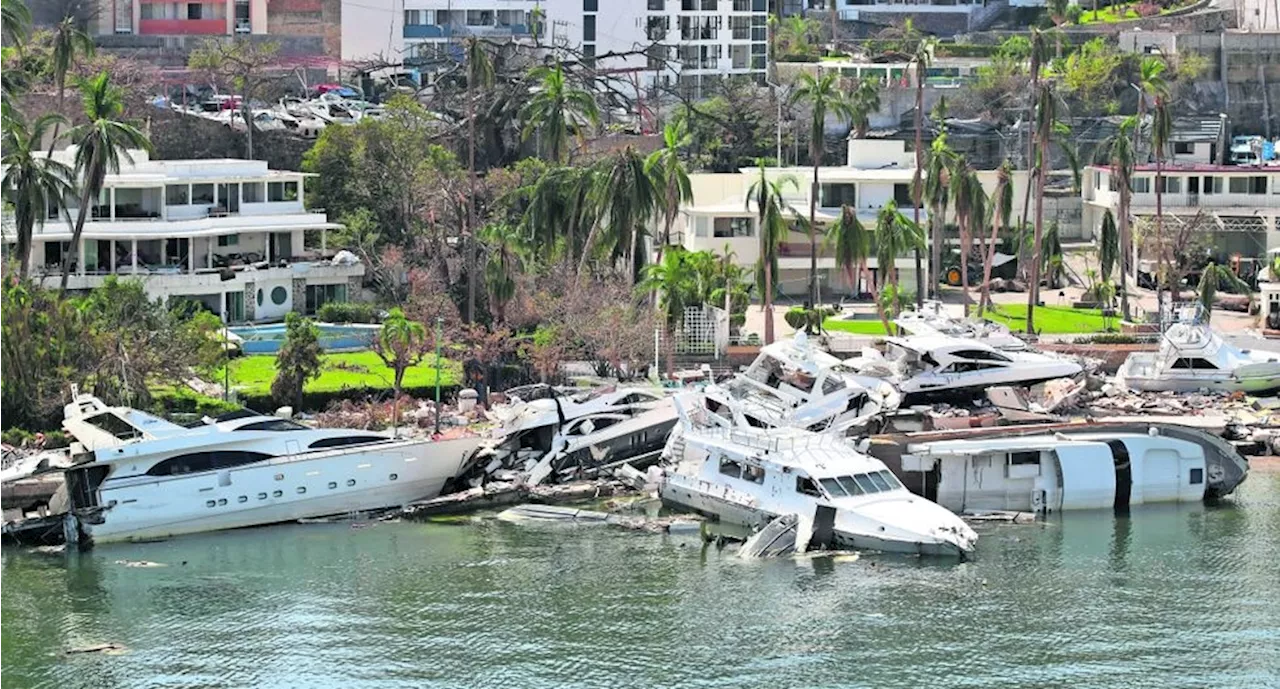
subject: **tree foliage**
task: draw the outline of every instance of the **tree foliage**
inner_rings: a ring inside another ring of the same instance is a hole
[[[319,342],[319,329],[311,320],[291,311],[287,316],[285,338],[276,359],[277,373],[271,384],[271,395],[279,404],[293,404],[296,411],[302,408],[303,391],[306,383],[318,377],[321,372],[321,348]]]

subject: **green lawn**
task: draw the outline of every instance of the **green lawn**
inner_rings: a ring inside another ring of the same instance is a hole
[[[1043,306],[1035,309],[1035,329],[1043,334],[1094,333],[1107,332],[1100,309],[1074,309],[1069,307]],[[1014,331],[1025,331],[1027,307],[1023,304],[998,304],[996,313],[986,313],[984,318],[1004,324]],[[1110,321],[1111,330],[1119,331],[1119,319],[1113,317]]]
[[[823,321],[823,328],[828,331],[865,335],[885,335],[886,331],[881,321],[877,320],[847,320],[830,318]]]
[[[1093,23],[1114,23],[1123,20],[1128,20],[1141,18],[1139,14],[1130,7],[1123,8],[1123,16],[1120,15],[1120,8],[1113,6],[1099,9],[1096,13],[1092,10],[1087,10],[1082,13],[1078,24],[1083,25]]]
[[[332,392],[354,388],[391,389],[394,374],[373,351],[323,354],[321,376],[306,385],[306,392]],[[250,355],[231,361],[231,388],[251,397],[268,395],[275,375],[275,355]],[[421,388],[435,385],[434,356],[428,355],[421,364],[407,370],[403,383],[404,388]],[[461,378],[461,366],[449,360],[441,360],[441,382],[443,386],[456,385]]]

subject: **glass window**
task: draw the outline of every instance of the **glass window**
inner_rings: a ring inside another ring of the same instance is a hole
[[[322,449],[347,446],[351,445],[384,442],[389,439],[381,436],[369,435],[352,435],[337,437],[325,438],[314,442],[309,445],[309,449]]]
[[[1024,451],[1022,452],[1014,452],[1009,455],[1009,461],[1011,465],[1038,465],[1040,462],[1040,451]]]
[[[715,218],[713,222],[713,236],[717,238],[748,237],[754,236],[753,219],[744,217],[737,217],[735,218]]]
[[[1218,367],[1213,363],[1205,359],[1196,357],[1197,358],[1178,358],[1170,368],[1176,369],[1195,370],[1218,370]]]
[[[291,182],[272,182],[267,184],[267,201],[274,202],[293,201],[298,199],[298,185],[296,181]]]
[[[894,490],[902,488],[902,484],[898,480],[889,470],[881,470],[879,473],[882,479],[889,485],[891,490]]]
[[[1243,177],[1231,177],[1228,181],[1228,192],[1234,194],[1244,194],[1248,193],[1249,185],[1249,178]]]
[[[856,189],[853,183],[828,183],[819,185],[819,206],[826,208],[836,208],[845,205],[856,207]]]
[[[844,476],[837,478],[849,496],[856,496],[864,494],[865,492],[857,483],[852,476]]]
[[[910,184],[894,184],[894,199],[899,208],[907,209],[912,208],[914,203],[911,192]]]
[[[665,11],[665,0],[648,0],[647,6],[649,11]]]
[[[247,182],[242,184],[242,203],[259,203],[265,201],[265,184],[261,182]]]
[[[887,491],[892,489],[889,483],[877,472],[871,472],[866,475],[879,491]]]
[[[221,247],[232,246],[237,246],[239,243],[239,234],[232,234],[230,235],[222,235],[218,236],[217,245]]]
[[[735,478],[740,478],[742,469],[741,465],[738,462],[722,457],[719,463],[719,470],[721,474]]]
[[[797,476],[795,486],[795,490],[799,493],[816,497],[822,497],[822,494],[813,480],[805,476]]]
[[[833,497],[846,497],[848,494],[837,480],[833,478],[823,478],[819,481],[828,494]]]
[[[1190,485],[1198,485],[1203,484],[1204,478],[1204,470],[1201,468],[1193,468],[1190,470],[1189,481]]]
[[[598,0],[583,0],[583,12],[598,12]]]
[[[1249,193],[1253,195],[1262,195],[1267,193],[1267,176],[1253,176],[1249,178]]]
[[[214,202],[214,184],[193,184],[191,187],[191,203],[194,205],[212,205]]]
[[[596,41],[596,15],[584,15],[583,20],[583,41]]]
[[[236,429],[238,431],[288,431],[307,430],[307,427],[292,421],[285,419],[273,419],[246,424]]]
[[[1134,177],[1132,180],[1132,189],[1133,193],[1143,194],[1150,193],[1151,187],[1151,177]]]
[[[879,492],[879,490],[873,482],[868,478],[866,474],[859,474],[852,477],[864,493],[871,494]]]
[[[145,474],[153,476],[164,476],[203,472],[229,468],[271,459],[273,455],[257,452],[230,450],[219,450],[206,452],[188,453],[164,460],[150,467]]]
[[[1156,180],[1156,187],[1163,193],[1177,194],[1182,192],[1182,178],[1178,177],[1168,177],[1162,176]]]
[[[765,471],[763,468],[749,465],[744,465],[742,469],[742,479],[758,484],[763,484],[765,475]]]
[[[288,297],[288,291],[282,286],[275,286],[271,292],[271,299],[273,303],[278,306],[284,304]]]
[[[189,201],[189,189],[188,185],[182,184],[180,185],[166,185],[166,205],[188,205]]]
[[[962,358],[974,360],[991,361],[1010,362],[1009,358],[996,352],[991,351],[974,349],[975,350],[957,350],[953,355]]]

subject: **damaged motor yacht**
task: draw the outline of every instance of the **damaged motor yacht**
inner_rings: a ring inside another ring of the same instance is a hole
[[[1120,385],[1134,390],[1188,392],[1206,389],[1221,391],[1241,391],[1255,393],[1280,389],[1280,353],[1240,349],[1227,342],[1206,324],[1191,322],[1180,322],[1172,325],[1165,331],[1158,352],[1136,352],[1129,355],[1116,374],[1116,380]]]
[[[943,336],[979,341],[999,350],[1010,351],[1025,351],[1028,347],[1027,343],[1012,333],[1008,327],[1002,324],[978,319],[957,319],[947,315],[941,302],[926,300],[919,309],[905,311],[893,322],[911,336]]]
[[[789,514],[812,519],[819,510],[835,510],[833,540],[837,547],[930,555],[965,555],[973,550],[978,536],[960,518],[936,504],[907,491],[881,461],[856,451],[842,436],[793,428],[766,429],[736,426],[733,420],[707,410],[692,394],[676,401],[680,419],[664,451],[664,468],[658,483],[662,501],[725,521],[760,528],[777,517]]]
[[[1105,508],[1123,509],[1143,504],[1213,500],[1231,493],[1247,476],[1248,465],[1231,444],[1209,433],[1177,424],[1110,423],[1058,424],[875,436],[863,441],[859,447],[884,462],[913,491],[955,511],[1006,510],[1037,512]]]
[[[901,398],[892,384],[880,379],[861,375],[835,357],[819,349],[800,331],[793,338],[766,345],[747,369],[726,382],[705,388],[706,404],[709,409],[723,414],[736,413],[746,425],[761,427],[791,427],[842,434],[866,430],[868,424],[884,413],[896,410]]]
[[[80,394],[65,409],[64,428],[76,439],[75,464],[65,472],[70,506],[67,538],[82,543],[148,539],[342,514],[399,506],[420,498],[434,497],[479,444],[479,437],[438,441],[394,439],[366,431],[311,429],[285,419],[244,412],[229,414],[194,428],[180,426],[135,409],[108,406],[96,397]]]
[[[902,393],[904,406],[936,399],[971,397],[990,387],[1004,385],[1028,386],[1044,381],[1075,376],[1083,372],[1083,367],[1068,359],[1042,353],[1001,351],[980,341],[938,336],[886,337],[887,350],[884,354],[872,349],[865,349],[862,356],[846,361],[860,372],[885,378],[894,383]]]

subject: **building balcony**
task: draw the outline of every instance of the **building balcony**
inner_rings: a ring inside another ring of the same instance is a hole
[[[208,269],[203,267],[190,272],[182,266],[139,266],[135,272],[131,265],[118,266],[116,272],[87,271],[83,274],[74,273],[69,277],[68,288],[74,290],[87,290],[102,286],[109,276],[114,275],[121,279],[140,279],[150,294],[197,294],[238,291],[247,283],[277,282],[295,279],[326,282],[344,282],[353,277],[363,277],[366,267],[360,263],[348,265],[334,265],[327,261],[300,261],[281,266],[259,267],[252,265]],[[56,288],[60,281],[60,272],[53,267],[36,269],[32,274],[43,286]]]
[[[1236,193],[1194,194],[1181,192],[1164,194],[1161,203],[1164,208],[1173,212],[1184,213],[1202,208],[1213,209],[1235,208],[1244,210],[1251,209],[1280,209],[1280,194],[1242,194]],[[1095,189],[1085,194],[1085,202],[1118,210],[1120,200],[1120,192]],[[1154,212],[1156,205],[1156,195],[1152,193],[1136,193],[1131,195],[1130,206],[1133,211],[1140,210]]]
[[[140,19],[138,34],[145,35],[222,35],[227,33],[227,21],[224,17],[220,19]]]

